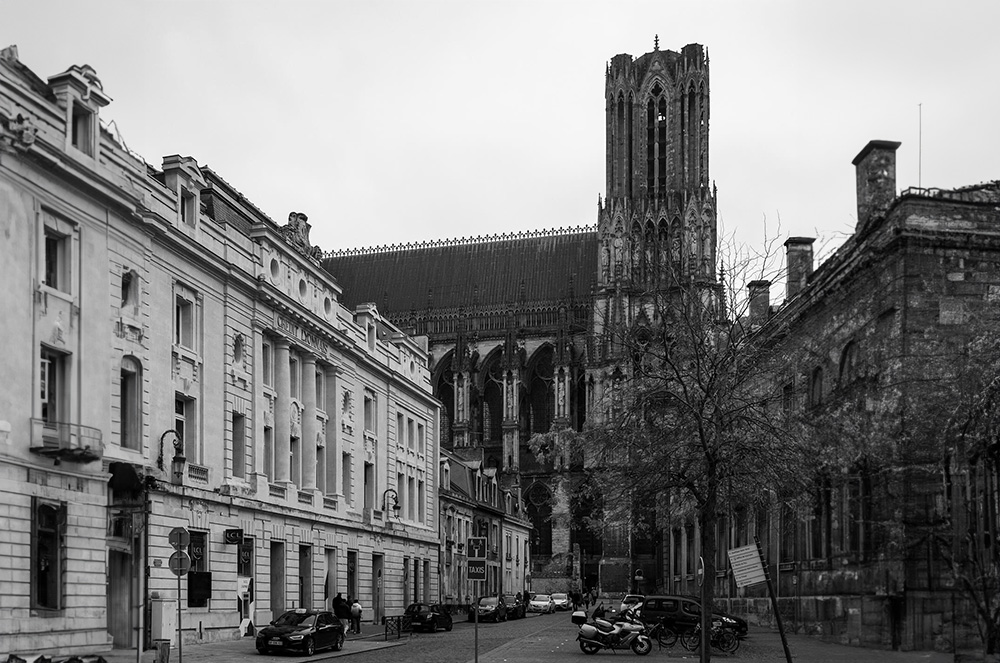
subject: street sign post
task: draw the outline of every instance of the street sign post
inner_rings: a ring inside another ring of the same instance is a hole
[[[469,537],[467,548],[468,554],[467,571],[469,580],[486,581],[487,537]],[[479,601],[477,597],[473,605],[474,625],[474,661],[478,663],[478,613]]]
[[[170,569],[177,577],[177,631],[178,663],[183,663],[182,635],[181,582],[181,577],[189,572],[192,560],[185,550],[190,544],[190,533],[185,527],[175,527],[168,533],[168,541],[175,551],[171,556],[168,564]]]

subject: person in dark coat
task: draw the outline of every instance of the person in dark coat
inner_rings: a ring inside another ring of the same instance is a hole
[[[346,627],[345,620],[350,621],[350,607],[339,591],[332,601],[332,610],[335,616],[341,623],[341,625]]]

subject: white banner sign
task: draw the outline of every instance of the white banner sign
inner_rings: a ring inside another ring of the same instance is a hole
[[[729,550],[728,554],[735,581],[738,588],[767,581],[759,552],[756,545],[748,545],[743,547]]]

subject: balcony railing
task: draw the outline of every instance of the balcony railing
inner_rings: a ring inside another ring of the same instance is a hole
[[[188,477],[193,481],[205,484],[209,483],[209,468],[207,467],[191,463],[187,465]]]
[[[103,438],[101,430],[83,425],[65,422],[51,422],[38,418],[31,418],[31,445],[30,450],[34,453],[61,461],[66,461],[83,463],[98,460],[103,457]]]

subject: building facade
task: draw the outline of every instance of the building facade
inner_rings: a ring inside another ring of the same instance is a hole
[[[872,141],[855,157],[858,219],[854,234],[815,269],[811,237],[791,237],[786,243],[786,290],[783,304],[771,308],[768,281],[750,283],[750,326],[756,343],[781,363],[766,365],[762,374],[783,376],[761,392],[783,408],[790,425],[815,441],[818,455],[810,495],[777,495],[771,510],[754,513],[732,511],[720,531],[718,569],[727,569],[725,550],[761,539],[786,627],[842,643],[907,650],[978,646],[973,602],[995,605],[993,589],[978,597],[968,589],[996,577],[995,558],[997,466],[988,448],[962,442],[970,420],[968,403],[988,400],[988,385],[994,381],[998,358],[982,340],[996,337],[1000,283],[1000,250],[995,231],[1000,221],[1000,182],[992,182],[950,190],[909,188],[897,193],[895,175],[896,141]],[[670,531],[663,545],[676,553],[668,587],[677,592],[694,592],[696,580],[689,560],[698,556],[698,532]],[[736,589],[732,574],[723,570],[716,579],[715,593],[737,611],[774,623],[764,586]]]
[[[400,613],[410,599],[436,599],[439,555],[437,494],[440,403],[432,396],[426,347],[388,322],[372,304],[346,309],[340,286],[321,268],[305,214],[293,213],[279,226],[209,168],[188,157],[168,156],[157,169],[127,151],[100,123],[100,112],[111,100],[92,68],[76,66],[45,81],[28,70],[12,46],[0,53],[0,223],[5,228],[0,267],[6,280],[3,330],[12,343],[3,357],[0,393],[0,485],[11,544],[0,549],[3,567],[0,651],[80,654],[115,647],[143,647],[158,639],[175,640],[194,642],[241,637],[288,608],[326,606],[337,593],[360,598],[369,619]]]
[[[442,450],[439,478],[439,502],[442,546],[441,550],[440,601],[461,613],[478,597],[502,593],[523,593],[530,590],[530,545],[531,525],[516,494],[501,488],[495,468],[484,467],[481,461],[465,461],[447,450]],[[486,539],[485,580],[469,579],[468,566],[469,557],[468,542],[473,537]]]
[[[649,295],[682,282],[715,288],[716,191],[709,177],[709,62],[703,46],[692,43],[679,51],[659,50],[658,41],[654,50],[639,57],[615,55],[606,72],[607,194],[598,203],[596,225],[563,230],[336,252],[325,256],[322,264],[344,286],[348,301],[378,301],[382,312],[402,330],[429,338],[433,390],[444,405],[442,444],[458,455],[496,469],[502,486],[519,495],[532,522],[531,573],[536,591],[599,588],[612,592],[630,591],[635,571],[641,569],[652,588],[661,582],[662,557],[653,537],[637,536],[626,523],[610,522],[599,532],[584,524],[591,507],[583,490],[587,460],[581,449],[560,438],[544,455],[530,449],[531,436],[562,430],[582,431],[587,421],[600,421],[609,415],[603,403],[630,366],[615,335],[623,328],[658,322]]]

